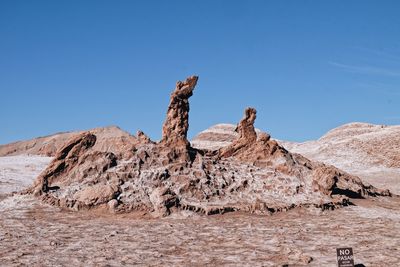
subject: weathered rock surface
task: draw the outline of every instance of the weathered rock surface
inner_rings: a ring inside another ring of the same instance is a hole
[[[74,197],[78,202],[82,203],[86,206],[93,206],[107,203],[113,200],[118,193],[118,187],[114,185],[102,184],[96,184],[96,185],[88,187],[82,190],[77,192],[74,196]]]
[[[178,81],[175,89],[172,93],[170,98],[170,102],[168,107],[167,116],[166,120],[163,126],[162,137],[162,143],[167,146],[169,145],[188,146],[187,134],[189,127],[189,113],[190,109],[189,104],[189,99],[192,95],[198,80],[198,76],[193,76],[188,78],[184,82]]]
[[[245,111],[244,117],[239,123],[235,131],[239,132],[239,138],[233,141],[229,146],[221,148],[218,155],[222,158],[226,158],[233,157],[241,161],[252,163],[257,166],[267,167],[274,163],[269,160],[273,160],[277,157],[282,157],[289,162],[294,162],[288,152],[275,141],[271,139],[270,135],[266,133],[261,133],[257,135],[254,125],[256,117],[256,110],[253,108],[247,108]]]
[[[253,108],[246,108],[244,118],[240,121],[235,131],[239,133],[239,138],[233,141],[233,143],[227,147],[222,148],[219,152],[221,157],[226,158],[236,155],[243,151],[247,149],[255,143],[257,139],[257,134],[254,127],[254,123],[256,119],[256,110]]]
[[[163,129],[163,139],[159,142],[153,142],[141,131],[134,137],[100,140],[94,131],[80,133],[65,144],[57,153],[51,164],[38,178],[35,183],[28,191],[37,195],[46,202],[54,205],[76,209],[86,209],[103,206],[116,212],[145,211],[158,217],[185,210],[206,214],[212,214],[239,211],[266,213],[286,210],[299,206],[313,206],[325,209],[348,204],[348,197],[365,197],[379,195],[389,195],[388,191],[382,191],[368,185],[364,185],[358,177],[352,176],[338,169],[317,162],[313,162],[299,155],[290,153],[265,133],[257,134],[254,125],[257,110],[250,108],[246,109],[244,117],[237,126],[238,138],[230,145],[219,150],[204,150],[192,148],[187,140],[189,103],[188,99],[192,94],[198,78],[194,76],[183,82],[178,82],[172,95]]]

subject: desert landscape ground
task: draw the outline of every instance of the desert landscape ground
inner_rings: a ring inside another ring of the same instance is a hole
[[[270,135],[254,128],[257,111],[248,107],[238,125],[221,124],[204,131],[190,141],[186,140],[189,123],[189,99],[193,94],[198,77],[193,76],[177,84],[172,93],[163,130],[162,140],[155,142],[140,131],[134,136],[116,127],[99,128],[87,131],[63,133],[0,146],[0,265],[7,266],[217,266],[337,266],[336,248],[353,247],[357,266],[396,266],[400,262],[399,149],[400,132],[398,126],[389,127],[363,124],[350,124],[333,130],[319,140],[300,144],[272,139]]]
[[[356,205],[329,211],[311,208],[278,213],[273,215],[233,214],[206,216],[185,213],[160,219],[144,219],[141,214],[110,214],[102,212],[80,212],[68,211],[41,203],[33,197],[10,194],[11,190],[22,188],[28,183],[33,181],[50,159],[32,156],[10,156],[0,158],[1,192],[0,208],[1,212],[0,229],[0,262],[2,266],[119,266],[123,265],[148,266],[281,266],[285,264],[292,266],[336,266],[336,247],[349,246],[354,247],[356,263],[368,266],[396,266],[400,260],[400,215],[398,198],[381,198],[355,201]],[[21,173],[24,173],[24,180],[20,181]]]

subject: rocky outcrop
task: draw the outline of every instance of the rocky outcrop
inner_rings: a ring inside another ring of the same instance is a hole
[[[92,131],[80,133],[60,149],[52,163],[38,178],[29,192],[34,193],[44,201],[53,205],[75,209],[86,209],[104,207],[116,212],[143,211],[158,217],[166,216],[175,212],[188,211],[210,215],[220,213],[239,211],[262,213],[282,211],[301,206],[311,206],[325,209],[348,204],[348,197],[366,197],[370,195],[384,195],[384,192],[363,184],[360,180],[332,167],[309,160],[297,154],[292,154],[283,148],[266,133],[257,133],[253,126],[256,116],[256,110],[251,108],[246,109],[244,117],[237,126],[238,138],[229,146],[216,151],[193,149],[187,140],[189,103],[188,99],[192,94],[198,78],[194,76],[183,82],[179,82],[171,96],[166,119],[163,128],[163,139],[159,142],[153,142],[141,130],[133,137],[100,140]]]
[[[83,190],[77,192],[72,198],[76,199],[77,203],[82,203],[82,205],[87,206],[95,206],[107,203],[114,199],[118,195],[119,187],[115,185],[105,184],[97,184],[92,186],[84,188]]]
[[[139,130],[136,135],[139,142],[143,143],[144,144],[148,144],[152,143],[151,139],[143,132]]]
[[[240,121],[235,131],[239,133],[239,138],[226,148],[222,148],[219,152],[220,156],[225,158],[233,156],[239,153],[244,150],[248,149],[248,147],[253,145],[257,139],[257,134],[254,127],[254,123],[256,119],[256,110],[253,108],[246,108],[244,118]]]
[[[239,138],[233,141],[230,145],[219,150],[219,156],[222,158],[226,158],[233,157],[246,162],[253,163],[260,166],[263,165],[262,162],[268,164],[265,160],[271,159],[275,153],[280,154],[277,156],[287,157],[289,154],[283,147],[279,146],[277,142],[271,139],[270,135],[267,133],[261,133],[257,135],[254,125],[256,118],[256,110],[253,108],[247,108],[244,113],[244,117],[237,126],[236,130],[239,134]]]
[[[321,164],[317,164],[313,169],[313,187],[314,191],[318,191],[330,196],[335,195],[345,195],[351,198],[364,198],[370,196],[374,196],[378,195],[385,196],[390,196],[391,194],[389,190],[380,190],[370,185],[363,183],[359,177],[351,175],[332,166]]]
[[[83,156],[87,149],[93,147],[96,141],[96,136],[89,134],[82,134],[73,138],[63,147],[57,153],[55,159],[51,163],[47,169],[38,177],[39,191],[34,192],[37,194],[46,193],[50,191],[49,183],[51,183],[64,173],[71,171],[81,157]]]
[[[79,183],[84,182],[84,179],[89,176],[98,176],[111,167],[115,166],[116,162],[116,156],[110,152],[102,152],[98,151],[90,152],[91,148],[96,144],[96,136],[89,132],[79,134],[70,140],[56,155],[54,159],[43,173],[38,177],[36,182],[33,187],[34,191],[31,192],[37,195],[45,194],[51,191],[57,191],[64,185],[68,186],[70,183],[77,182]],[[57,184],[57,186],[52,185]]]
[[[189,127],[189,99],[192,95],[198,80],[197,76],[188,77],[184,82],[178,81],[174,90],[171,95],[166,118],[165,122],[163,126],[162,135],[162,143],[167,146],[188,146],[187,134]]]

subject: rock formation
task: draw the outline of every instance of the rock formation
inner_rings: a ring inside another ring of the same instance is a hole
[[[193,91],[196,85],[198,80],[198,76],[194,76],[187,78],[184,82],[178,81],[176,84],[176,88],[172,93],[170,98],[170,102],[168,108],[166,120],[163,126],[162,137],[162,143],[166,145],[182,146],[188,146],[187,134],[189,127],[189,98],[193,95]]]
[[[166,119],[163,128],[163,139],[159,142],[153,142],[144,133],[139,131],[136,137],[109,139],[99,140],[93,132],[80,133],[65,144],[58,152],[52,163],[38,178],[28,192],[33,193],[44,201],[51,204],[74,209],[89,209],[99,207],[104,207],[116,212],[143,211],[158,217],[185,210],[206,214],[212,214],[237,211],[264,213],[287,210],[299,206],[312,206],[322,208],[332,208],[338,205],[346,205],[349,201],[348,197],[365,197],[379,195],[389,195],[388,191],[382,191],[362,183],[360,179],[333,167],[309,160],[299,155],[290,153],[265,133],[257,134],[254,128],[256,109],[246,109],[244,118],[239,123],[237,129],[239,136],[231,145],[216,151],[193,149],[187,140],[189,103],[188,99],[192,94],[198,78],[194,76],[183,82],[179,82],[171,96]]]
[[[247,148],[247,147],[252,145],[257,139],[257,134],[254,127],[254,123],[256,119],[256,110],[253,108],[247,108],[245,111],[244,117],[239,123],[235,131],[239,133],[239,138],[230,145],[220,150],[220,156],[225,158],[230,157],[238,153],[242,150]]]
[[[280,147],[276,141],[272,140],[268,133],[260,133],[258,136],[254,126],[257,111],[253,108],[247,108],[244,114],[244,118],[240,121],[235,130],[239,133],[239,138],[226,147],[221,148],[218,155],[222,158],[227,158],[231,157],[260,166],[263,166],[262,162],[268,165],[268,160],[274,157],[275,153],[279,154],[278,157],[281,156],[290,160],[290,154],[282,147]]]

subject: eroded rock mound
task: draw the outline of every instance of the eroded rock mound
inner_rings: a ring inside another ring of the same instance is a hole
[[[93,132],[81,133],[69,141],[57,154],[50,166],[42,173],[29,191],[37,195],[50,204],[76,209],[86,209],[96,207],[107,207],[114,212],[145,211],[155,216],[166,216],[172,212],[187,210],[198,213],[211,214],[238,211],[265,213],[286,210],[299,206],[314,206],[322,208],[330,208],[348,203],[348,197],[366,197],[370,195],[388,195],[388,193],[363,184],[359,179],[330,166],[311,161],[297,154],[291,154],[265,133],[257,134],[254,125],[257,110],[250,108],[246,109],[244,117],[237,126],[238,138],[230,145],[215,151],[194,149],[187,140],[189,103],[188,99],[192,95],[198,78],[194,76],[183,82],[178,82],[172,95],[163,129],[163,139],[159,142],[153,142],[144,133],[139,131],[136,137],[127,138],[121,145],[120,139],[113,140],[118,144],[104,152],[102,144],[110,140],[99,141]]]

